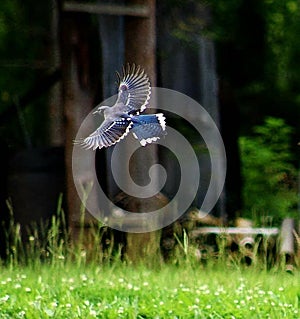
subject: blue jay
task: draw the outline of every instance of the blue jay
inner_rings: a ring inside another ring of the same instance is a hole
[[[126,69],[124,66],[122,77],[117,71],[118,85],[118,95],[116,103],[112,106],[102,106],[98,107],[94,114],[103,112],[104,116],[104,120],[98,129],[82,140],[77,142],[87,149],[94,149],[112,146],[123,139],[131,131],[133,135],[140,143],[143,146],[158,140],[161,136],[165,134],[166,126],[165,118],[162,113],[145,115],[139,113],[144,111],[148,105],[151,93],[151,88],[149,79],[144,70],[137,66],[127,64]]]

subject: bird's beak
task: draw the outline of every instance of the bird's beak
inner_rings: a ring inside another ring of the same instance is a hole
[[[96,111],[93,112],[93,114],[100,113],[99,108],[97,108]]]

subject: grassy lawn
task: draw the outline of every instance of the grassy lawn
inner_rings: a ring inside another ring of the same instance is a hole
[[[162,266],[157,269],[119,265],[110,267],[86,266],[70,265],[57,266],[43,265],[34,269],[33,267],[1,268],[0,279],[0,318],[132,318],[299,318],[300,290],[300,277],[298,272],[292,275],[279,271],[271,271],[267,272],[250,269],[243,270],[231,267],[197,267],[189,265],[177,267],[169,265]]]
[[[181,252],[168,264],[162,263],[149,266],[132,266],[120,261],[120,256],[109,251],[104,252],[99,248],[102,236],[101,224],[92,235],[92,239],[80,233],[79,241],[73,242],[66,229],[63,214],[60,218],[53,217],[49,230],[40,237],[35,227],[25,243],[21,238],[19,225],[12,222],[6,229],[8,241],[8,260],[0,266],[0,319],[9,318],[43,319],[48,318],[66,319],[77,318],[207,318],[300,318],[300,274],[298,268],[291,274],[284,271],[284,265],[277,263],[269,271],[264,259],[255,258],[253,265],[247,267],[225,251],[220,244],[218,257],[207,260],[205,264],[196,259],[186,237],[179,246]],[[84,242],[89,243],[89,249],[85,250]],[[156,259],[150,256],[149,261]]]

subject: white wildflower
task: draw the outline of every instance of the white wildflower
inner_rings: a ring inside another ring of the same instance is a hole
[[[91,316],[96,316],[97,314],[97,312],[95,310],[91,309],[89,313]]]
[[[5,302],[9,300],[10,296],[9,295],[5,295],[5,296],[0,298],[0,302]]]
[[[86,275],[84,274],[83,273],[80,277],[82,281],[87,281],[88,279]]]
[[[124,313],[124,308],[123,307],[119,307],[118,312],[119,313]]]

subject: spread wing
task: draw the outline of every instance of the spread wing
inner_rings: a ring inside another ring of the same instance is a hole
[[[133,124],[130,118],[118,118],[113,121],[109,120],[105,120],[97,130],[92,133],[87,137],[79,141],[76,141],[76,144],[79,144],[87,149],[92,149],[94,150],[98,148],[100,149],[104,147],[108,147],[115,144],[125,137],[129,132]]]
[[[124,108],[124,112],[129,113],[136,113],[144,111],[149,101],[151,92],[151,88],[149,79],[146,73],[138,66],[127,64],[126,68],[123,66],[123,72],[122,76],[117,72],[119,89],[118,90],[118,98],[116,104],[120,105]]]

